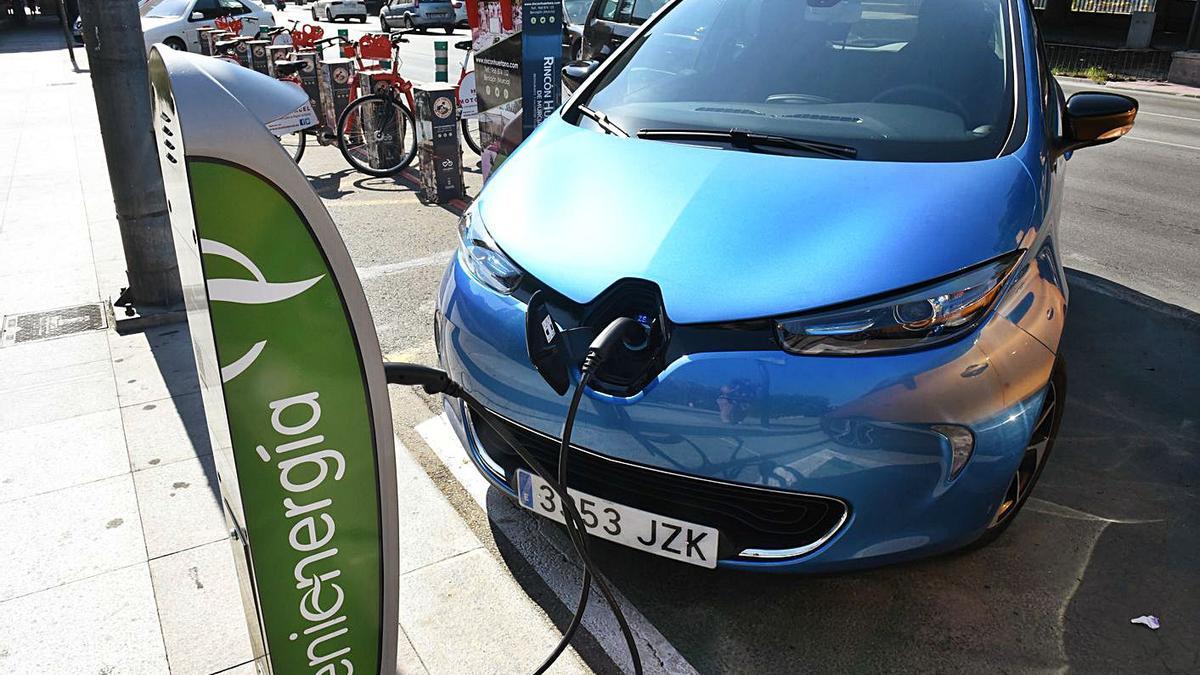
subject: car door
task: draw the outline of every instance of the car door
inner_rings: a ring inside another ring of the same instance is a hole
[[[189,51],[196,52],[200,51],[198,29],[213,27],[215,19],[222,15],[219,0],[197,0],[184,16],[185,23],[182,37]],[[203,18],[192,18],[198,14]]]
[[[598,0],[593,8],[593,12],[584,31],[584,38],[582,59],[602,60],[608,57],[627,39],[656,11],[665,4],[666,0]]]

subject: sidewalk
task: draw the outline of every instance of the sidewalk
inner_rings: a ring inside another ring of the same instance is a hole
[[[0,316],[8,327],[0,338],[0,496],[6,532],[0,548],[0,674],[57,673],[254,673],[242,606],[202,412],[186,324],[162,326],[137,335],[117,336],[111,319],[98,312],[124,283],[124,263],[88,74],[73,72],[55,29],[0,31],[0,196]],[[401,508],[400,673],[531,672],[558,639],[558,630],[502,563],[477,537],[400,443],[396,446]],[[570,650],[553,672],[590,672],[578,655]],[[80,306],[76,314],[21,319],[27,314]],[[56,327],[83,331],[38,340],[38,329]]]
[[[1196,87],[1168,82],[1144,80],[1116,81],[1110,81],[1104,84],[1099,84],[1088,79],[1064,76],[1055,76],[1058,80],[1070,82],[1080,85],[1135,92],[1147,92],[1195,98],[1200,98],[1200,87]]]

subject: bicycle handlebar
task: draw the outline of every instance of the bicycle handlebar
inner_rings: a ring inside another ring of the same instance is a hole
[[[313,46],[320,46],[328,43],[341,42],[351,44],[357,44],[357,42],[339,35],[335,35],[330,37],[315,41]]]

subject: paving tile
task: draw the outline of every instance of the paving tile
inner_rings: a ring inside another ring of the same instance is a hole
[[[503,664],[503,672],[532,672],[558,640],[559,632],[508,573],[487,551],[480,549],[401,575],[399,581],[399,613],[402,627],[431,675],[497,672],[497,664]],[[586,673],[591,672],[571,649],[560,658],[556,673]],[[448,636],[453,636],[453,648],[448,648]]]
[[[4,573],[0,575],[0,600],[6,600],[130,565],[146,560],[146,550],[139,522],[138,504],[130,475],[123,475],[3,504],[6,536],[0,537],[0,559],[4,565]]]
[[[168,669],[148,566],[143,562],[87,579],[0,603],[0,672],[18,674],[65,673],[152,675],[167,673]]]
[[[398,634],[397,657],[396,673],[399,675],[428,675],[428,672],[407,636],[401,627]]]
[[[251,659],[252,652],[230,543],[227,539],[152,560],[150,567],[168,661],[173,675],[202,675],[235,667]]]
[[[146,541],[146,548],[151,559],[222,539],[227,536],[223,512],[219,500],[216,474],[211,456],[182,461],[133,473]]]
[[[131,466],[135,471],[211,454],[211,450],[201,396],[199,392],[176,397],[132,405],[121,409]]]
[[[128,473],[130,468],[120,413],[116,410],[108,410],[14,430],[0,432],[0,503],[44,493]]]
[[[398,528],[400,547],[398,572],[403,573],[481,547],[480,543],[421,467],[411,457],[407,449],[396,438],[397,494],[401,496],[398,506]],[[407,542],[421,542],[421,546],[412,546]]]
[[[57,267],[39,272],[5,277],[0,287],[0,314],[24,313],[97,302],[99,298],[98,288],[94,272],[89,264],[85,272],[65,272]]]
[[[235,667],[220,671],[216,675],[260,675],[260,671],[258,670],[253,662],[236,665]]]
[[[122,406],[144,403],[198,391],[199,387],[192,348],[186,323],[179,323],[148,330],[141,334],[124,336],[110,334],[110,345],[118,395]]]
[[[18,375],[43,372],[52,369],[72,365],[96,362],[108,362],[110,358],[107,338],[104,331],[96,330],[69,336],[36,342],[20,343],[0,349],[0,373],[4,374],[0,382],[0,389],[5,388],[5,382]]]
[[[71,417],[117,408],[117,399],[111,364],[104,360],[47,369],[0,379],[0,431],[42,424]]]

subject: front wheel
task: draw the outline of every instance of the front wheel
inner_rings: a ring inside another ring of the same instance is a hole
[[[319,21],[316,10],[315,6],[311,8],[310,9],[311,17],[313,21]]]
[[[482,155],[482,142],[481,131],[478,117],[472,118],[465,118],[460,121],[460,126],[464,142],[472,151],[478,155]]]
[[[1065,363],[1060,355],[1056,361],[1030,438],[1024,450],[1020,464],[1013,475],[989,526],[977,540],[969,545],[968,549],[980,548],[993,542],[1009,527],[1030,496],[1045,467],[1054,445],[1062,418],[1067,384]]]
[[[292,158],[294,162],[299,163],[305,151],[307,134],[302,130],[279,137],[279,142]]]
[[[452,27],[445,27],[444,30],[446,35],[452,35],[455,29]]]
[[[411,163],[417,151],[414,120],[411,114],[402,103],[389,93],[382,93],[365,96],[355,100],[343,111],[338,121],[338,137],[340,150],[347,162],[358,171],[369,175],[381,177],[393,175],[401,171]]]

